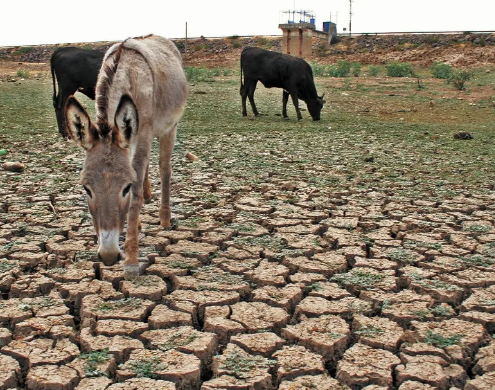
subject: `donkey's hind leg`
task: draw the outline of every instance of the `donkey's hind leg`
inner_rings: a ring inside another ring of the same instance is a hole
[[[149,162],[146,170],[143,186],[143,193],[144,203],[147,204],[151,202],[151,185],[149,179]]]
[[[175,124],[166,135],[160,138],[160,157],[159,161],[161,181],[161,203],[159,215],[160,217],[160,225],[166,228],[170,228],[171,226],[170,190],[170,185],[172,169],[171,158],[176,136],[176,129],[177,125]]]

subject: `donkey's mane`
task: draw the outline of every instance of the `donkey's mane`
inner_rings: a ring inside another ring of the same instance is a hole
[[[124,44],[127,41],[123,41],[119,46],[116,52],[112,53],[113,58],[113,62],[108,61],[108,59],[104,62],[99,76],[96,101],[97,120],[99,131],[102,137],[106,137],[111,130],[111,129],[107,121],[107,110],[109,98],[109,91],[114,79],[119,63]]]

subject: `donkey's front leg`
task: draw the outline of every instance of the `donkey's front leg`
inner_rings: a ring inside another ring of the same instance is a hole
[[[133,279],[139,276],[139,264],[138,257],[139,247],[140,213],[143,203],[143,184],[149,159],[149,149],[140,153],[136,153],[134,160],[133,166],[136,172],[137,176],[136,182],[132,185],[132,193],[131,202],[128,214],[127,227],[127,234],[124,246],[125,250],[124,272],[126,279]]]
[[[170,131],[160,139],[160,165],[161,187],[161,197],[162,195],[159,217],[160,215],[160,225],[166,228],[170,228],[171,226],[170,190],[170,184],[172,171],[171,158],[176,136],[176,125],[174,125]]]

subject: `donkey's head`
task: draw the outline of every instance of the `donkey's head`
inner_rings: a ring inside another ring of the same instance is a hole
[[[117,108],[113,124],[99,118],[96,124],[92,122],[87,112],[72,95],[68,100],[66,106],[66,125],[69,136],[83,147],[86,151],[86,156],[80,182],[86,192],[88,204],[99,243],[98,255],[105,265],[115,264],[120,258],[119,237],[124,228],[126,217],[130,203],[131,189],[136,180],[136,174],[131,164],[129,146],[132,138],[136,136],[138,127],[138,115],[137,110],[131,98],[127,95],[123,95]]]

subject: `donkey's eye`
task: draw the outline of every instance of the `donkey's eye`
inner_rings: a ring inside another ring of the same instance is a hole
[[[89,197],[92,198],[92,194],[89,188],[83,185],[83,187]]]
[[[124,189],[122,193],[122,196],[125,197],[126,197],[126,196],[129,192],[132,186],[132,184],[128,184]]]

